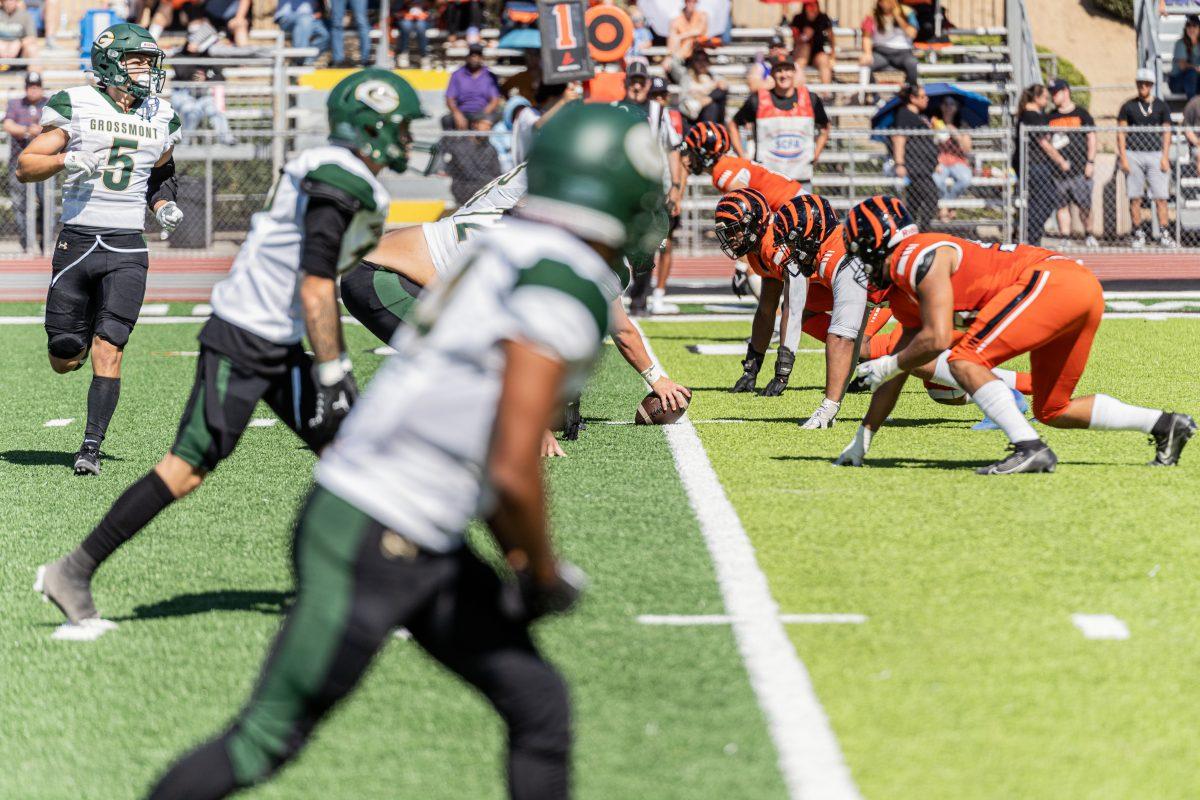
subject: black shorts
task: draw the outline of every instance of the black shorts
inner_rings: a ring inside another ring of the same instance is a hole
[[[421,287],[399,274],[380,268],[364,260],[355,268],[341,276],[341,299],[349,313],[384,343],[390,342],[400,324],[407,319],[421,293]]]
[[[94,335],[120,348],[125,346],[139,315],[145,293],[149,254],[143,236],[137,232],[98,234],[65,227],[59,235],[52,258],[52,277],[46,300],[45,326],[50,352],[66,357],[90,346]]]
[[[315,413],[316,388],[312,374],[312,360],[300,344],[276,345],[213,316],[200,332],[201,346],[193,387],[185,408],[171,452],[192,466],[210,471],[231,454],[248,425],[259,400],[264,401],[315,453],[332,440],[332,433],[312,430],[308,423]]]

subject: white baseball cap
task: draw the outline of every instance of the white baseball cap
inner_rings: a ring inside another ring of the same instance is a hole
[[[1136,81],[1139,83],[1145,83],[1156,84],[1156,74],[1154,70],[1150,68],[1141,68],[1137,70],[1136,77]]]

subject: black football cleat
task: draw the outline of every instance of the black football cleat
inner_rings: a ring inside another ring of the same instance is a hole
[[[74,474],[78,476],[87,475],[99,475],[101,471],[100,460],[100,452],[97,444],[90,442],[85,442],[76,455],[74,463]]]
[[[1172,412],[1164,412],[1163,416],[1155,426],[1151,439],[1156,449],[1155,457],[1148,466],[1173,466],[1177,464],[1184,447],[1197,430],[1197,423],[1191,416]]]
[[[871,393],[871,389],[863,376],[856,376],[851,380],[846,389],[846,393],[852,394]]]
[[[1010,454],[1000,461],[977,469],[976,473],[982,475],[1003,475],[1023,473],[1053,473],[1056,467],[1057,457],[1043,441],[1037,440],[1009,445]]]

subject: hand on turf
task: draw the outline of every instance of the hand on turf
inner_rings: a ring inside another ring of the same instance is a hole
[[[309,428],[315,431],[323,431],[330,434],[334,433],[348,414],[358,395],[358,389],[352,373],[346,372],[339,380],[329,385],[323,385],[318,379],[315,414],[308,422]]]
[[[872,437],[872,431],[860,425],[852,441],[832,463],[836,466],[852,466],[859,467],[863,466],[863,460],[869,449]]]
[[[88,178],[96,172],[99,166],[99,159],[96,154],[86,151],[72,151],[67,153],[64,159],[64,169],[68,174],[67,180],[82,180]]]
[[[750,293],[750,285],[749,274],[746,269],[735,268],[731,282],[731,288],[736,297],[742,298]]]
[[[757,377],[757,370],[752,371],[747,370],[737,381],[730,391],[734,393],[744,393],[751,392],[755,389]]]
[[[548,581],[540,581],[534,578],[532,571],[527,568],[515,570],[515,581],[505,586],[501,602],[506,615],[515,621],[528,623],[548,614],[561,614],[570,611],[579,601],[587,585],[587,577],[577,566],[565,561],[557,561],[552,579]]]
[[[691,390],[675,382],[668,377],[664,376],[654,382],[650,390],[658,397],[663,406],[673,411],[688,406],[691,396]]]
[[[156,219],[163,230],[167,232],[171,232],[175,230],[182,221],[184,216],[183,212],[174,201],[168,201],[158,208],[155,214]]]
[[[840,408],[840,403],[825,398],[820,405],[813,413],[808,420],[801,425],[801,429],[809,430],[830,428],[834,425],[836,416]]]
[[[775,370],[775,375],[762,392],[762,396],[769,397],[776,397],[782,395],[786,388],[794,365],[795,355],[793,351],[781,344],[777,350]]]
[[[542,449],[541,455],[544,457],[565,457],[566,455],[553,432],[547,429],[543,434]]]
[[[879,358],[870,360],[859,364],[856,369],[856,375],[864,381],[872,392],[876,391],[879,387],[902,372],[899,366],[897,357],[892,355],[886,355]]]

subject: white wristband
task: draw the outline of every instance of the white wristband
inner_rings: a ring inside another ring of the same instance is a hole
[[[659,379],[666,377],[666,374],[657,363],[652,363],[651,366],[639,373],[646,383],[648,387],[652,387]]]
[[[349,373],[351,364],[346,354],[342,354],[339,358],[317,364],[317,375],[319,383],[323,386],[331,386],[336,384],[340,381]]]

